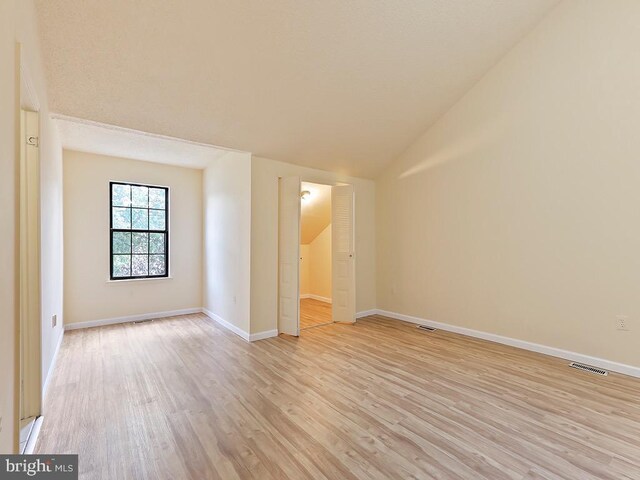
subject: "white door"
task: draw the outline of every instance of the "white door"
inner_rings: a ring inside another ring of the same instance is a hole
[[[286,177],[279,179],[279,282],[278,329],[280,333],[299,336],[299,256],[300,234],[300,177]]]
[[[352,184],[344,186],[333,186],[332,191],[332,305],[334,322],[346,322],[351,323],[355,322],[355,279],[354,256],[354,193]]]
[[[40,280],[40,171],[38,146],[39,140],[39,113],[21,110],[20,176],[20,343],[20,427],[22,428],[41,414],[41,303]]]

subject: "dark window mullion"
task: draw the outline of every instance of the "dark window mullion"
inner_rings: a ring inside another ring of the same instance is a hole
[[[132,206],[132,191],[133,189],[131,187],[130,192],[130,203],[129,207],[130,221],[131,232],[130,233],[131,237],[130,246],[130,269],[129,278],[133,278],[133,246],[134,240],[133,233],[133,229]]]
[[[167,188],[164,192],[164,250],[164,273],[168,278],[169,274],[169,189]]]
[[[114,212],[113,197],[113,185],[125,185],[131,187],[137,186],[151,188],[147,185],[134,184],[123,182],[110,182],[110,271],[112,279],[140,278],[155,277],[168,277],[168,236],[169,232],[168,219],[169,189],[165,187],[152,187],[155,188],[161,188],[165,191],[164,208],[151,208],[149,196],[147,196],[147,214],[147,229],[133,229],[133,188],[130,188],[130,204],[126,207],[129,211],[129,229],[117,229],[113,228],[113,216]],[[130,234],[130,249],[129,254],[117,254],[129,257],[130,265],[130,272],[128,276],[114,278],[114,258],[113,247],[114,235],[117,231]],[[165,271],[163,275],[151,275],[150,270],[150,237],[151,233],[164,233],[165,245],[164,251]],[[133,233],[146,233],[147,237],[147,275],[134,275],[133,270]],[[164,211],[165,215],[165,228],[160,230],[150,230],[149,218],[151,210],[158,211]],[[135,207],[142,209],[144,207]]]
[[[130,186],[129,188],[130,196],[129,213],[129,217],[130,222],[129,223],[131,228],[133,228],[133,197],[133,188]],[[132,238],[131,247],[132,249],[133,239],[133,235]]]
[[[147,233],[147,275],[151,275],[150,268],[150,230],[148,230]],[[149,229],[150,225],[149,224],[149,208],[147,208],[147,228]],[[149,201],[148,204],[149,206]]]
[[[110,274],[110,278],[113,279],[114,277],[114,273],[113,266],[114,268],[113,245],[113,185],[111,182],[109,186],[110,218]]]

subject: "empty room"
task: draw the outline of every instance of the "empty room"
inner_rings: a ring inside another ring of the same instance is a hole
[[[0,478],[119,479],[237,479],[640,480],[640,0],[245,0],[0,0],[0,265]]]

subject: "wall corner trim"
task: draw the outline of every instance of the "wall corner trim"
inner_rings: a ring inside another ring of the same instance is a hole
[[[177,310],[157,312],[110,318],[72,323],[65,323],[65,330],[71,330],[94,327],[138,321],[156,319],[198,313],[202,313],[203,309],[200,307],[190,308]]]
[[[236,334],[245,340],[251,342],[277,336],[279,330],[269,330],[252,334],[245,331],[225,320],[208,309],[200,307],[186,309],[151,313],[111,318],[66,324],[64,330],[71,330],[103,326],[115,324],[128,323],[138,321],[165,318],[175,316],[199,313],[203,313],[218,324]],[[43,397],[49,381],[62,340],[63,335],[61,335],[59,340],[51,367],[47,375],[47,379],[43,388]]]
[[[39,436],[43,422],[44,418],[41,414],[35,420],[30,433],[27,441],[21,454],[29,455],[34,454],[35,449]]]
[[[223,327],[229,330],[242,338],[247,341],[251,341],[249,333],[236,326],[217,315],[206,308],[202,308],[202,312],[208,317],[216,322]]]
[[[43,406],[45,400],[47,391],[50,384],[51,379],[53,375],[61,346],[63,341],[64,335],[64,327],[59,336],[51,361],[50,365],[45,377],[45,380],[42,386],[42,400]]]
[[[261,340],[278,336],[278,331],[279,330],[275,329],[273,330],[269,330],[256,333],[250,334],[249,341],[252,342]]]
[[[614,372],[640,378],[640,367],[620,363],[609,360],[557,348],[517,339],[448,324],[394,312],[378,309],[358,313],[357,318],[370,315],[379,315],[411,323],[430,326],[438,329],[502,344],[564,359],[588,364]]]

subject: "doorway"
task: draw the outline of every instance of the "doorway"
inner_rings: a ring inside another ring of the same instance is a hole
[[[355,313],[354,190],[352,185],[329,185],[308,181],[302,182],[300,177],[284,177],[279,179],[278,270],[278,332],[299,337],[301,329],[337,322],[344,323],[355,323]]]
[[[40,142],[40,104],[22,47],[19,43],[16,49],[20,60],[19,77],[19,134],[19,168],[18,172],[19,236],[19,287],[18,360],[16,373],[18,388],[17,418],[14,419],[18,434],[18,453],[33,453],[39,429],[42,423],[41,306],[41,221],[40,214],[41,194],[39,146]]]
[[[332,274],[331,229],[331,186],[306,182],[301,182],[300,247],[300,330],[328,324],[333,323],[332,306]]]
[[[40,172],[38,147],[39,139],[39,113],[22,109],[20,119],[20,236],[20,321],[19,336],[20,340],[19,363],[19,404],[20,452],[25,453],[31,437],[35,438],[33,432],[41,413],[41,308],[40,277]]]

